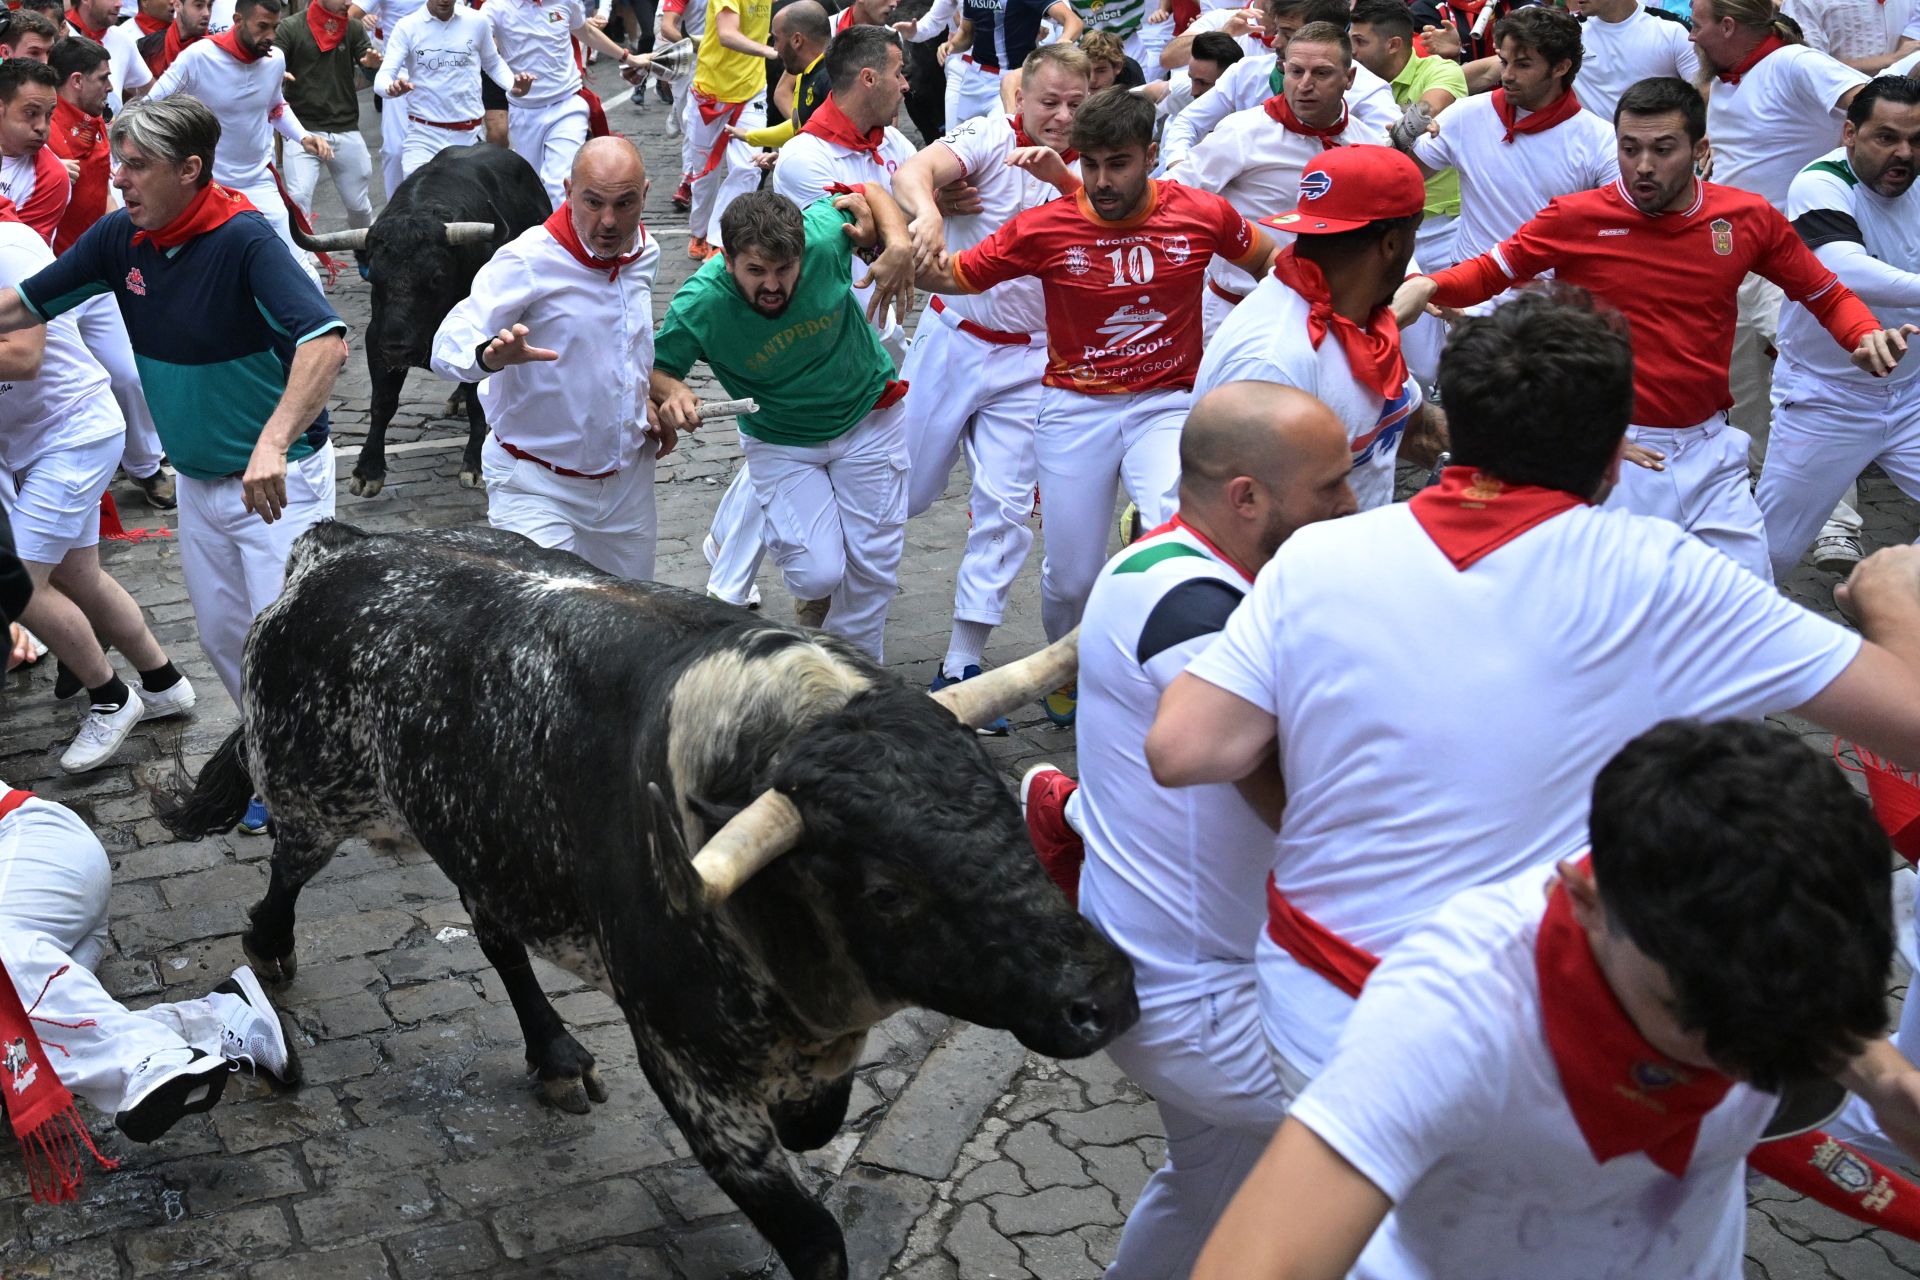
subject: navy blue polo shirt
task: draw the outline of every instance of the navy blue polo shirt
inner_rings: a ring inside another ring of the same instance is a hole
[[[199,480],[219,480],[245,470],[263,427],[282,398],[296,348],[305,341],[346,327],[261,213],[246,211],[166,252],[149,241],[136,246],[128,213],[120,209],[97,221],[63,256],[17,286],[23,304],[42,320],[50,320],[103,293],[113,292],[126,322],[146,398],[170,461],[180,473]],[[324,407],[306,432],[288,447],[289,461],[312,455],[329,437],[328,416]]]

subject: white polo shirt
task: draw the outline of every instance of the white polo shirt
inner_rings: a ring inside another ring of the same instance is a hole
[[[1355,380],[1343,348],[1330,333],[1316,351],[1308,336],[1309,302],[1287,284],[1269,274],[1228,316],[1207,346],[1195,379],[1195,400],[1217,386],[1240,380],[1268,381],[1305,390],[1325,403],[1345,425],[1353,458],[1350,483],[1361,511],[1383,506],[1393,500],[1397,449],[1407,425],[1423,399],[1416,379],[1409,376],[1400,394],[1390,401]]]
[[[141,34],[136,23],[130,19],[109,28],[104,34],[102,45],[109,52],[110,86],[108,105],[110,112],[117,113],[123,105],[125,93],[131,89],[139,89],[151,83],[153,75],[136,47]]]
[[[1244,216],[1253,221],[1287,212],[1298,204],[1299,179],[1305,166],[1328,150],[1320,138],[1292,132],[1270,116],[1262,104],[1230,115],[1197,145],[1168,176],[1185,184],[1223,196]],[[1255,285],[1254,277],[1239,267],[1216,256],[1209,260],[1207,281],[1240,297],[1248,294]],[[1333,139],[1337,145],[1350,145],[1370,137],[1349,115],[1347,127]],[[1283,245],[1292,239],[1281,233],[1273,237]]]
[[[112,395],[107,374],[86,347],[78,331],[77,315],[69,312],[47,326],[41,374],[32,380],[0,381],[0,466],[17,475],[44,454],[108,439],[125,431],[124,420]],[[11,288],[54,262],[54,254],[40,236],[22,222],[0,221],[0,288]]]
[[[1544,908],[1540,873],[1505,883],[1461,893],[1400,944],[1369,979],[1329,1062],[1290,1112],[1393,1200],[1395,1206],[1349,1274],[1352,1280],[1426,1280],[1431,1277],[1490,1277],[1558,1280],[1738,1280],[1742,1273],[1747,1211],[1745,1160],[1777,1107],[1779,1098],[1737,1083],[1703,1118],[1683,1177],[1672,1176],[1639,1151],[1597,1163],[1574,1117],[1543,1029],[1535,949]]]
[[[1130,545],[1104,567],[1089,596],[1080,631],[1079,719],[1080,821],[1088,855],[1080,879],[1080,908],[1133,961],[1139,1002],[1150,1008],[1194,998],[1220,986],[1222,976],[1243,981],[1264,916],[1264,880],[1271,862],[1272,832],[1231,785],[1165,789],[1154,781],[1140,748],[1166,686],[1212,641],[1252,584],[1189,529],[1176,527]]]
[[[982,242],[1019,213],[1059,196],[1057,188],[1004,161],[1019,145],[1012,117],[996,113],[971,119],[938,141],[960,161],[966,179],[975,186],[982,210],[976,214],[944,217],[945,241],[948,252],[955,254]],[[943,306],[959,317],[1004,333],[1045,334],[1045,310],[1040,279],[1024,276],[1002,283],[978,295],[940,295]],[[1077,172],[1077,160],[1068,166]]]
[[[1628,17],[1618,22],[1608,22],[1590,13],[1581,18],[1582,60],[1576,80],[1576,91],[1584,108],[1611,126],[1619,97],[1638,80],[1655,77],[1677,77],[1694,83],[1699,77],[1699,62],[1685,25],[1656,16],[1643,6],[1637,6]]]
[[[1490,95],[1475,95],[1452,105],[1438,120],[1439,135],[1420,137],[1415,144],[1415,155],[1431,169],[1456,168],[1460,177],[1461,211],[1456,228],[1455,259],[1461,262],[1493,249],[1556,197],[1605,185],[1618,178],[1617,148],[1613,126],[1584,108],[1550,130],[1517,134],[1511,144]]]
[[[210,39],[202,39],[184,49],[145,95],[154,101],[178,93],[191,94],[207,106],[222,126],[213,163],[213,181],[241,191],[256,189],[272,182],[268,167],[273,158],[272,134],[276,131],[295,145],[308,135],[282,93],[287,60],[277,47],[253,61],[241,61]]]
[[[1713,182],[1753,192],[1784,209],[1791,183],[1800,170],[1839,144],[1846,113],[1836,104],[1848,90],[1867,81],[1868,77],[1805,45],[1792,45],[1777,49],[1744,74],[1737,85],[1716,80],[1708,97],[1708,136],[1713,146]]]
[[[586,12],[579,0],[488,0],[479,12],[491,22],[495,44],[503,58],[517,73],[530,73],[536,78],[526,96],[509,98],[510,108],[538,110],[578,94],[582,81],[572,50],[573,32],[586,23]]]
[[[1165,170],[1175,166],[1197,143],[1233,113],[1258,106],[1277,93],[1272,82],[1278,56],[1254,42],[1254,51],[1224,71],[1211,91],[1195,99],[1166,124],[1160,146],[1160,159]],[[1394,101],[1390,84],[1356,62],[1354,84],[1344,97],[1354,124],[1354,140],[1385,145],[1387,128],[1400,119],[1403,111]],[[1197,31],[1207,29],[1209,15],[1203,13],[1188,30]],[[1224,12],[1214,28],[1225,22]]]
[[[1459,572],[1402,502],[1300,530],[1281,548],[1216,644],[1194,660],[1191,673],[1274,714],[1288,798],[1274,861],[1278,886],[1301,912],[1378,957],[1458,891],[1550,865],[1585,846],[1591,781],[1628,740],[1667,717],[1750,718],[1802,705],[1830,684],[1859,651],[1861,637],[1805,609],[1669,521],[1581,505],[1547,520]],[[1263,935],[1257,959],[1265,1028],[1279,1051],[1309,1076],[1318,1068],[1353,1003]]]
[[[433,341],[432,368],[443,378],[480,383],[480,395],[493,435],[551,464],[590,476],[633,465],[644,442],[649,381],[654,355],[652,287],[660,251],[643,225],[639,231],[643,254],[609,282],[607,271],[580,263],[543,225],[531,228],[497,251],[476,276],[470,296],[456,305],[441,324]],[[478,347],[515,322],[528,326],[530,344],[559,352],[558,360],[515,365],[490,374],[478,367]]]
[[[503,89],[511,90],[514,76],[494,43],[491,25],[481,12],[458,4],[447,21],[438,20],[424,6],[399,21],[389,34],[383,60],[375,79],[375,92],[385,97],[396,75],[403,75],[414,86],[406,95],[388,101],[413,117],[445,124],[480,119],[483,113],[481,76],[488,75]]]
[[[1779,7],[1801,26],[1807,46],[1841,60],[1858,60],[1885,55],[1894,49],[1917,15],[1913,0],[1785,0]]]

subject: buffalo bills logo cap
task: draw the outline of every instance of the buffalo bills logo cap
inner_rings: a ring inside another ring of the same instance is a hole
[[[1373,222],[1408,217],[1420,212],[1426,204],[1425,182],[1415,161],[1396,150],[1385,146],[1360,145],[1329,148],[1305,167],[1299,185],[1299,202],[1293,210],[1261,221],[1263,226],[1293,234],[1331,234],[1356,230]]]

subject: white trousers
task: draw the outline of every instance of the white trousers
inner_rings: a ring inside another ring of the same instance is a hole
[[[112,873],[103,848],[83,821],[62,805],[32,799],[0,822],[0,956],[57,1077],[68,1089],[108,1116],[124,1108],[126,1088],[141,1061],[153,1052],[190,1046],[221,1056],[220,1020],[204,1000],[155,1005],[134,1013],[106,992],[93,971],[108,952],[108,907]]]
[[[493,527],[520,533],[541,546],[572,552],[602,571],[637,581],[652,580],[656,545],[656,517],[653,490],[656,445],[650,438],[637,459],[612,477],[593,479],[562,476],[537,463],[508,455],[491,432],[483,445],[482,470],[488,496],[488,521]]]
[[[240,190],[270,224],[288,248],[294,260],[318,287],[321,283],[311,255],[293,242],[290,220],[286,204],[270,174],[264,181]],[[294,151],[300,150],[295,147],[287,150]]]
[[[389,200],[406,176],[404,161],[405,143],[411,124],[401,100],[389,98],[382,101],[380,114],[382,166],[382,180],[385,191]]]
[[[1770,445],[1755,495],[1762,514],[1774,576],[1780,581],[1790,574],[1829,519],[1833,506],[1868,463],[1876,462],[1910,499],[1920,500],[1920,386],[1910,377],[1894,383],[1881,382],[1865,387],[1834,383],[1784,367],[1774,385],[1774,410]]]
[[[766,517],[754,488],[749,466],[743,461],[716,508],[711,530],[711,539],[714,549],[707,586],[708,592],[729,603],[744,606],[747,602],[766,550]]]
[[[911,470],[908,516],[923,514],[942,494],[957,458],[964,452],[970,473],[970,527],[956,581],[954,617],[959,620],[999,625],[1012,587],[1035,539],[1030,527],[1036,479],[1034,425],[1047,353],[1039,340],[1025,347],[989,343],[955,328],[952,313],[928,310],[908,351],[902,376],[910,388],[905,403],[909,420]]]
[[[312,455],[288,465],[286,481],[288,504],[272,525],[245,510],[241,482],[237,478],[207,481],[181,475],[177,479],[179,546],[183,577],[204,651],[237,707],[242,705],[242,659],[245,637],[254,617],[280,595],[288,552],[294,539],[312,525],[335,514],[334,450],[330,440]]]
[[[510,99],[508,118],[510,148],[534,167],[547,191],[553,206],[557,208],[565,199],[563,182],[569,176],[576,154],[588,139],[589,115],[585,100],[576,94],[546,106],[522,106]]]
[[[1718,415],[1699,426],[1678,430],[1630,426],[1627,440],[1665,454],[1664,469],[1658,472],[1628,462],[1621,465],[1619,482],[1603,506],[1658,517],[1676,524],[1768,582],[1773,581],[1763,520],[1750,488],[1748,435]]]
[[[1427,214],[1415,234],[1415,256],[1421,270],[1433,272],[1446,269],[1457,262],[1455,245],[1458,215],[1437,215]]]
[[[145,479],[159,470],[163,450],[144,394],[129,337],[116,299],[104,294],[83,304],[73,312],[84,344],[109,376],[113,396],[118,404],[127,429],[121,464],[129,476]]]
[[[1140,393],[1094,396],[1047,386],[1041,394],[1035,429],[1035,444],[1045,546],[1041,572],[1042,618],[1049,641],[1061,638],[1078,624],[1087,598],[1105,560],[1115,505],[1116,483],[1122,483],[1148,529],[1163,523],[1178,508],[1179,442],[1191,398],[1191,391],[1174,389]]]
[[[737,117],[733,106],[689,92],[683,148],[694,176],[689,220],[690,234],[720,244],[720,219],[733,200],[758,189],[763,173],[753,162],[758,150],[725,133],[729,123],[748,130],[765,126],[766,98],[764,91],[748,103],[740,104]]]
[[[989,115],[1001,110],[1001,74],[972,61],[970,57],[956,54],[960,67],[956,81],[952,83],[946,123],[950,132],[969,119]]]
[[[484,144],[484,125],[478,125],[466,130],[454,130],[410,120],[407,137],[403,146],[402,167],[403,175],[410,175],[444,150]]]
[[[769,549],[782,572],[786,588],[797,600],[831,599],[824,628],[883,662],[885,618],[895,592],[906,517],[909,462],[903,405],[873,411],[851,430],[821,446],[776,446],[742,434],[754,491],[765,514]]]
[[[314,197],[321,171],[325,170],[335,186],[345,210],[349,228],[371,226],[373,211],[369,190],[372,162],[364,137],[356,130],[351,132],[317,134],[333,147],[333,158],[326,162],[296,146],[285,148],[285,179],[289,194],[313,222]]]

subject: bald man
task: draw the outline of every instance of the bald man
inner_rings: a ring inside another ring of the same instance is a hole
[[[648,390],[654,355],[651,293],[659,252],[641,221],[648,184],[641,156],[627,139],[610,135],[581,146],[564,186],[565,198],[548,220],[502,247],[476,277],[469,297],[454,307],[436,333],[431,365],[443,378],[476,383],[492,430],[482,452],[490,524],[522,533],[542,546],[571,550],[602,570],[635,580],[653,577],[656,536],[652,489],[655,461],[674,447],[674,430],[649,418]]]
[[[1181,435],[1179,509],[1171,521],[1134,542],[1108,563],[1093,587],[1080,628],[1079,788],[1050,766],[1037,766],[1022,783],[1023,802],[1041,859],[1071,893],[1079,831],[1087,850],[1078,881],[1079,908],[1133,960],[1142,1017],[1109,1051],[1117,1065],[1157,1098],[1169,1152],[1130,1216],[1107,1280],[1187,1275],[1216,1218],[1283,1118],[1286,1096],[1273,1076],[1255,994],[1254,945],[1266,915],[1264,891],[1279,808],[1277,768],[1259,784],[1173,790],[1154,783],[1142,750],[1161,692],[1220,631],[1261,568],[1296,530],[1355,511],[1346,429],[1335,412],[1307,393],[1266,381],[1223,383],[1195,402]]]

